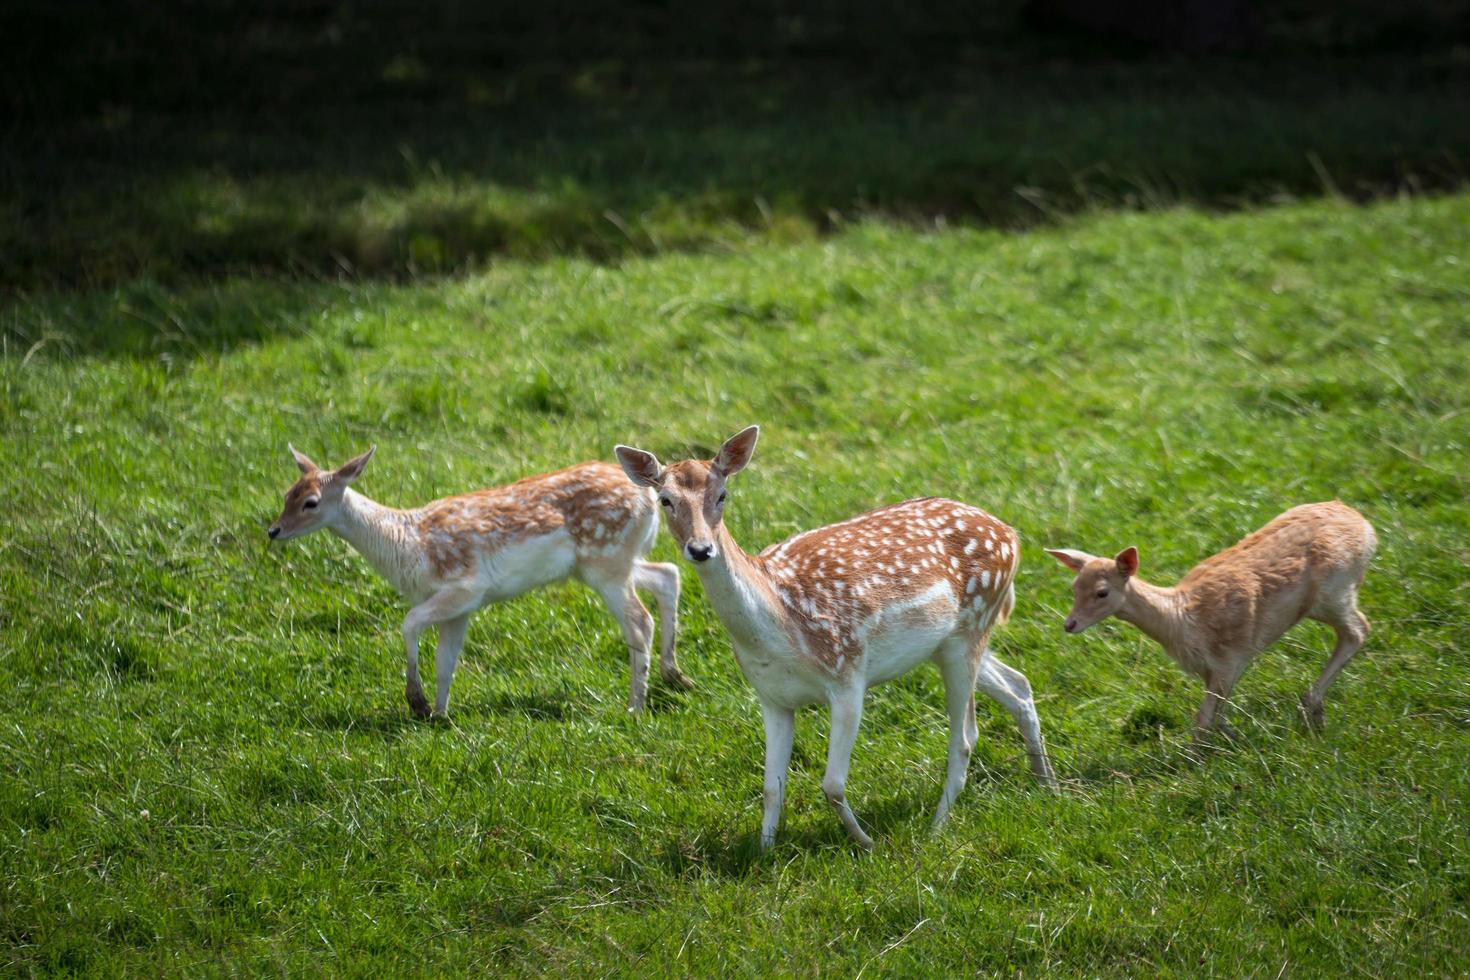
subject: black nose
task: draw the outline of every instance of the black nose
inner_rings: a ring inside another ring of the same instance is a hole
[[[1064,630],[1069,633],[1074,632],[1077,624],[1075,619],[1070,618],[1065,621]]]
[[[708,560],[712,553],[713,549],[711,545],[705,544],[698,545],[690,544],[687,548],[688,554],[691,559],[697,562],[702,562]]]
[[[270,538],[273,539],[277,538],[280,533],[281,528],[277,526],[269,529],[268,533]]]

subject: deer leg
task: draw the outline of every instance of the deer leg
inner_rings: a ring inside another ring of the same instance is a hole
[[[977,679],[978,687],[1006,708],[1016,722],[1027,747],[1028,756],[1034,775],[1043,785],[1055,788],[1056,779],[1048,757],[1030,684],[1024,674],[1006,665],[987,650],[981,662]]]
[[[863,708],[863,690],[855,686],[850,689],[835,693],[830,700],[831,729],[829,735],[827,766],[822,784],[824,792],[851,838],[864,850],[872,850],[872,840],[861,828],[845,797],[845,789],[850,763]]]
[[[763,814],[760,839],[760,845],[763,851],[773,846],[781,815],[794,737],[794,711],[789,708],[762,703],[762,713],[765,731],[765,760],[763,790]]]
[[[677,566],[667,563],[655,563],[639,560],[634,567],[635,585],[652,593],[656,598],[659,612],[660,652],[660,671],[664,681],[672,687],[686,690],[695,687],[694,682],[681,671],[677,663],[675,649],[676,643],[678,604],[681,586],[680,574]]]
[[[406,651],[406,698],[414,714],[422,719],[431,715],[430,705],[424,694],[419,668],[418,645],[423,631],[432,625],[446,622],[468,613],[474,608],[474,595],[461,589],[449,588],[440,591],[412,608],[405,617],[401,629]]]
[[[1227,695],[1218,681],[1219,673],[1212,672],[1206,675],[1206,693],[1203,701],[1196,714],[1195,725],[1196,735],[1214,730],[1217,723],[1216,719],[1219,705]]]
[[[627,710],[633,712],[641,711],[646,705],[648,675],[654,621],[637,596],[634,586],[634,577],[630,575],[624,580],[596,579],[590,583],[599,594],[621,626],[629,650],[631,674],[631,684]]]
[[[1301,698],[1301,709],[1307,724],[1314,729],[1321,730],[1325,725],[1324,700],[1328,689],[1339,672],[1356,654],[1370,633],[1369,620],[1356,608],[1355,601],[1353,606],[1342,615],[1327,621],[1336,629],[1337,641],[1332,654],[1321,676]]]
[[[968,645],[951,641],[945,644],[936,658],[944,681],[946,706],[949,717],[950,731],[946,780],[931,828],[933,832],[939,831],[947,820],[951,807],[965,786],[974,738],[969,736],[969,728],[974,725],[974,692],[977,674],[976,666],[971,662]]]
[[[1229,659],[1225,667],[1208,670],[1205,676],[1206,695],[1196,716],[1192,749],[1201,748],[1209,732],[1216,731],[1232,736],[1234,730],[1223,720],[1223,710],[1227,703],[1234,687],[1249,661],[1248,656]]]
[[[436,652],[436,696],[433,714],[437,717],[447,717],[449,694],[458,659],[462,650],[470,617],[469,612],[441,623],[439,627]]]
[[[965,742],[968,749],[972,752],[978,741],[978,726],[976,718],[976,704],[973,689],[970,694],[965,713]]]

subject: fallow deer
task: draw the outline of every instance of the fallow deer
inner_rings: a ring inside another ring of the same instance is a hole
[[[634,590],[645,589],[657,598],[661,623],[660,669],[667,683],[684,689],[693,685],[676,664],[675,645],[680,576],[676,565],[642,560],[657,539],[658,513],[652,492],[631,487],[618,468],[602,462],[585,463],[503,486],[437,500],[416,509],[401,510],[379,505],[351,488],[374,453],[376,446],[335,470],[324,470],[293,447],[289,447],[302,475],[286,494],[284,511],[268,532],[272,541],[285,541],[325,527],[346,541],[413,604],[401,625],[406,651],[406,697],[413,712],[422,718],[431,714],[419,674],[419,637],[429,626],[438,626],[434,715],[446,715],[450,686],[472,613],[482,607],[570,577],[580,579],[599,594],[621,626],[630,654],[632,679],[628,707],[633,712],[645,706],[653,621]]]
[[[657,491],[671,533],[698,573],[710,602],[730,634],[737,662],[759,696],[766,735],[762,848],[773,845],[783,802],[797,707],[824,701],[830,706],[831,725],[823,789],[850,837],[865,850],[873,846],[846,800],[845,787],[867,688],[900,676],[927,660],[936,663],[944,679],[950,733],[947,777],[934,820],[934,830],[942,826],[966,780],[969,757],[978,736],[974,698],[976,684],[1008,709],[1021,729],[1036,776],[1054,785],[1029,684],[1023,674],[1001,663],[987,648],[992,629],[1005,621],[1014,603],[1013,579],[1019,559],[1017,537],[1010,527],[977,508],[938,498],[911,499],[801,534],[752,556],[741,549],[723,525],[727,483],[750,461],[759,432],[753,425],[726,441],[714,460],[686,460],[663,466],[653,454],[622,445],[614,450],[632,482]]]
[[[1063,626],[1067,633],[1077,634],[1112,615],[1133,624],[1158,642],[1185,671],[1202,678],[1207,692],[1195,719],[1196,743],[1209,730],[1224,727],[1222,709],[1247,666],[1267,647],[1306,617],[1322,622],[1336,630],[1336,646],[1321,676],[1301,698],[1301,711],[1308,725],[1319,729],[1325,722],[1323,700],[1335,676],[1359,649],[1369,633],[1369,622],[1357,607],[1358,590],[1376,547],[1376,531],[1361,514],[1338,500],[1293,507],[1230,548],[1198,564],[1174,588],[1157,587],[1138,578],[1138,550],[1130,546],[1111,559],[1067,549],[1048,549],[1048,553],[1075,573],[1073,607]]]

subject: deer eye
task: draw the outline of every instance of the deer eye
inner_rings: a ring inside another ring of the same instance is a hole
[[[659,497],[659,504],[665,508],[671,508],[672,505],[670,500],[665,497]]]
[[[318,505],[320,501],[316,498],[310,498],[304,501],[303,506],[304,509],[315,509]]]
[[[726,501],[727,497],[727,493],[725,491],[721,491],[717,500],[717,503],[722,504]]]
[[[1106,589],[1102,589],[1097,592],[1096,595],[1097,598],[1105,598],[1109,595],[1109,591]]]

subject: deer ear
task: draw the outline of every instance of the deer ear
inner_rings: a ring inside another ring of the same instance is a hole
[[[309,474],[318,471],[319,467],[308,457],[303,453],[295,449],[294,445],[288,443],[288,447],[296,463],[303,474]]]
[[[1130,546],[1121,551],[1115,558],[1118,571],[1126,577],[1131,577],[1137,573],[1139,565],[1139,556],[1136,547]]]
[[[614,451],[625,473],[634,484],[657,489],[662,484],[664,469],[654,454],[635,448],[623,445],[616,445]]]
[[[759,425],[752,425],[728,439],[721,448],[713,464],[714,468],[726,477],[731,476],[743,469],[750,462],[759,434]]]
[[[1074,572],[1080,572],[1083,567],[1093,556],[1083,552],[1070,549],[1046,549],[1046,552],[1062,564]]]
[[[377,449],[375,443],[367,451],[345,463],[334,472],[333,477],[344,484],[349,484],[359,477]]]

